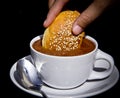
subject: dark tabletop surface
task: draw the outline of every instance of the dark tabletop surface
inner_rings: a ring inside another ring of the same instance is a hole
[[[24,2],[23,1],[9,2],[7,3],[10,3],[8,7],[6,4],[7,10],[4,15],[5,15],[5,20],[7,20],[3,34],[1,37],[1,39],[4,34],[4,38],[8,38],[4,41],[2,41],[4,47],[0,47],[6,52],[2,53],[2,52],[0,53],[5,55],[1,57],[3,58],[1,59],[3,63],[1,64],[0,73],[1,78],[0,81],[2,89],[1,91],[2,91],[3,96],[8,96],[12,98],[22,97],[34,98],[38,98],[38,97],[27,93],[21,90],[13,84],[13,83],[10,79],[9,73],[10,69],[15,62],[19,59],[30,54],[29,45],[30,40],[34,37],[38,35],[43,34],[45,28],[43,26],[43,22],[46,17],[46,16],[48,9],[47,4],[47,0],[43,0],[40,4],[38,1]],[[113,56],[115,63],[115,65],[118,69],[120,72],[120,36],[119,38],[120,32],[120,7],[119,9],[120,3],[118,3],[108,9],[99,17],[85,29],[87,35],[89,35],[93,37],[97,40],[99,44],[99,48],[105,52],[106,52],[112,56]],[[115,96],[119,97],[120,86],[117,86],[120,84],[118,80],[116,85],[110,89],[105,92],[92,97],[90,98],[96,98],[109,97],[113,98]],[[66,5],[65,9],[75,9],[81,11],[86,7],[83,2],[79,3],[77,2],[80,0],[76,0],[76,3],[71,2],[74,0],[70,0],[72,1]],[[85,0],[88,1],[90,0]],[[7,60],[6,58],[7,55]]]

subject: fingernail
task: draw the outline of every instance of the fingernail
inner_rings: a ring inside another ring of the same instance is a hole
[[[76,35],[80,34],[83,30],[79,25],[77,25],[73,27],[73,33]]]

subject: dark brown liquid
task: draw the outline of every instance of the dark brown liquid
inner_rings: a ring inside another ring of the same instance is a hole
[[[36,41],[35,43],[34,41],[33,47],[34,49],[45,54],[53,55],[62,56],[73,56],[85,54],[90,52],[95,49],[95,44],[89,40],[85,38],[85,40],[84,38],[80,49],[78,49],[70,51],[63,51],[65,50],[61,51],[55,51],[43,48],[42,45],[42,40],[41,39]]]

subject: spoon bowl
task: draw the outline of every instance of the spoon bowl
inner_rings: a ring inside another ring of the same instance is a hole
[[[41,93],[44,98],[47,98],[47,96],[44,92],[44,91],[41,90],[41,88],[43,84],[42,80],[41,79],[38,75],[38,73],[36,69],[32,63],[28,60],[25,58],[18,60],[16,68],[16,74],[18,75],[19,79],[19,81],[17,78],[17,80],[23,87],[27,89],[36,90]]]

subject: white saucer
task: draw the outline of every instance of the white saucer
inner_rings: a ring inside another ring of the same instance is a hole
[[[48,96],[48,97],[52,98],[50,97],[54,98],[52,97],[57,98],[64,98],[68,97],[79,98],[88,97],[96,95],[106,91],[114,86],[117,82],[119,78],[119,72],[117,68],[116,69],[116,65],[111,75],[107,78],[102,80],[90,81],[88,83],[88,81],[82,85],[76,88],[68,90],[60,90],[52,88],[45,86],[42,87],[42,89]],[[17,61],[15,64],[14,63],[10,70],[10,77],[13,83],[19,88],[24,91],[33,95],[35,95],[41,97],[42,97],[41,93],[34,91],[29,90],[24,88],[15,80],[14,73],[16,70],[16,65]],[[32,57],[29,55],[27,56],[25,57],[29,59]]]

